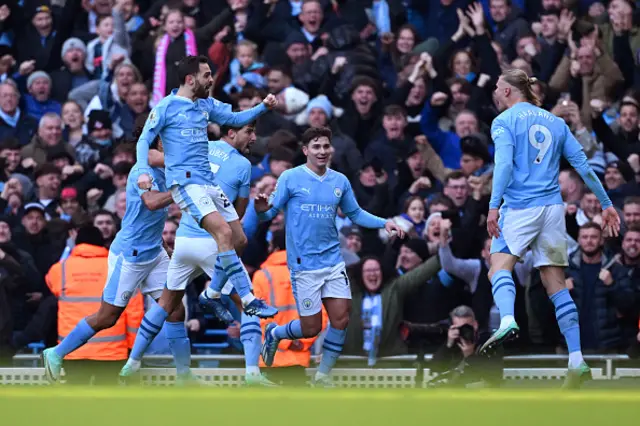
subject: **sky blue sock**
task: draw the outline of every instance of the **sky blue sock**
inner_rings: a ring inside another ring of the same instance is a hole
[[[249,316],[243,313],[242,312],[241,321],[241,326],[240,339],[244,347],[245,363],[246,367],[258,367],[262,340],[262,331],[260,325],[260,319],[256,316]]]
[[[90,327],[85,318],[83,318],[75,327],[55,348],[54,352],[61,358],[63,358],[70,353],[82,346],[92,337],[97,333]]]
[[[568,289],[563,289],[550,296],[550,298],[555,307],[556,319],[561,332],[564,336],[568,347],[569,353],[581,351],[580,332],[578,311],[574,302],[571,297]]]
[[[190,372],[191,356],[190,340],[188,338],[184,322],[180,321],[181,322],[166,322],[166,336],[170,346],[175,362],[177,374],[180,376],[185,376]]]
[[[277,326],[273,331],[275,337],[280,340],[285,339],[291,340],[295,340],[299,339],[303,337],[302,329],[300,320],[296,319],[297,320],[293,320],[286,324],[281,326]]]
[[[137,334],[134,343],[130,356],[130,358],[140,362],[146,350],[160,331],[168,315],[164,309],[157,304],[153,304],[144,316],[141,323]]]
[[[346,335],[346,330],[339,330],[329,326],[328,330],[324,339],[322,357],[321,362],[318,368],[318,372],[328,375],[335,364],[342,351]]]
[[[507,270],[498,270],[492,277],[492,290],[494,301],[499,310],[500,316],[501,319],[508,315],[513,316],[514,314],[514,308],[516,293],[515,284],[511,272]]]
[[[241,298],[246,296],[251,293],[251,281],[239,258],[234,250],[229,251],[218,254],[218,259],[224,270],[224,271]]]
[[[210,286],[214,291],[220,292],[226,283],[228,279],[227,275],[222,266],[220,257],[218,255],[216,262],[214,272],[214,276],[212,277]]]

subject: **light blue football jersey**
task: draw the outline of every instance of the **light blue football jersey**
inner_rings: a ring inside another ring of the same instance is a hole
[[[253,121],[267,109],[263,103],[246,111],[238,112],[232,112],[232,107],[213,98],[199,99],[194,102],[190,99],[176,95],[176,89],[170,95],[166,97],[151,111],[137,144],[137,157],[141,168],[148,168],[148,155],[149,147],[157,135],[161,136],[165,155],[166,181],[169,188],[175,185],[184,186],[188,184],[210,184],[214,179],[208,160],[208,144],[207,127],[209,122],[236,127],[241,127]]]
[[[146,191],[139,189],[137,182],[138,178],[142,172],[139,163],[136,163],[129,173],[126,186],[126,209],[121,228],[110,247],[111,253],[124,256],[125,260],[135,263],[151,261],[157,257],[163,248],[162,234],[167,216],[168,208],[160,209],[153,211],[149,210],[144,204],[141,197]],[[153,190],[167,192],[164,170],[159,168],[144,169],[151,170],[151,175],[153,179]]]
[[[228,143],[220,140],[221,141],[210,141],[208,145],[209,146],[208,155],[210,168],[214,175],[214,183],[219,185],[231,203],[234,203],[238,197],[245,198],[249,198],[251,169],[251,162],[236,149]],[[212,238],[210,234],[199,226],[191,215],[183,215],[178,229],[176,235],[191,238]]]
[[[272,207],[268,212],[259,215],[262,220],[273,218],[279,210],[284,210],[285,220],[288,268],[293,271],[316,270],[335,266],[343,261],[340,249],[338,231],[335,225],[335,219],[338,207],[357,224],[369,228],[381,228],[385,226],[385,220],[371,215],[360,208],[356,200],[350,183],[344,175],[331,169],[327,169],[326,173],[321,177],[304,165],[285,171],[279,178],[275,190],[270,199]]]
[[[586,157],[580,144],[572,134],[564,120],[541,108],[525,102],[515,104],[493,120],[491,132],[495,147],[495,163],[492,195],[489,208],[498,208],[503,198],[505,207],[517,209],[563,203],[558,180],[561,160],[563,155],[582,177],[591,190],[597,195],[604,209],[612,204],[593,170],[588,166]]]

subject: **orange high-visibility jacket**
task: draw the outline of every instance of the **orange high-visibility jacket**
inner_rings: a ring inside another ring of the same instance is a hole
[[[261,266],[260,270],[256,271],[253,277],[253,284],[255,296],[264,300],[270,305],[278,309],[279,313],[272,319],[260,320],[263,333],[268,323],[274,321],[279,325],[284,325],[291,321],[299,318],[291,284],[290,275],[286,260],[286,251],[278,251],[271,254]],[[281,340],[275,358],[273,367],[301,366],[309,367],[311,353],[310,349],[317,338],[299,339],[303,346],[302,350],[290,350],[291,340]],[[328,318],[324,307],[322,311],[323,329],[326,327]],[[260,366],[265,367],[261,358]]]
[[[73,249],[68,258],[53,265],[45,277],[47,285],[58,300],[58,339],[61,340],[70,333],[80,320],[98,311],[101,303],[102,294],[108,275],[108,252],[106,248],[85,244],[80,244]],[[131,348],[144,313],[143,300],[142,295],[138,292],[130,300],[128,305],[123,314],[112,328],[99,332],[82,347],[68,355],[65,359],[77,360],[81,359],[96,360],[125,360],[128,356],[128,349]]]

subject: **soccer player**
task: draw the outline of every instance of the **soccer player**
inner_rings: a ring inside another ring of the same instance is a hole
[[[218,185],[214,185],[214,176],[209,164],[207,128],[209,121],[224,125],[238,127],[246,125],[277,104],[275,96],[269,94],[260,105],[246,111],[235,113],[231,111],[231,106],[208,96],[213,84],[212,73],[205,56],[187,56],[178,63],[178,76],[181,83],[180,87],[162,100],[151,112],[137,144],[138,161],[147,160],[146,164],[140,164],[143,171],[138,179],[140,189],[149,189],[152,183],[151,176],[143,172],[148,165],[148,152],[150,143],[157,135],[161,136],[164,145],[166,181],[173,199],[186,214],[192,216],[195,222],[214,238],[218,247],[220,261],[234,288],[239,289],[250,288],[251,284],[234,249],[233,236],[242,236],[243,232],[235,209]],[[168,280],[159,301],[145,314],[129,359],[121,371],[121,376],[130,376],[128,370],[137,371],[144,351],[160,330],[167,317],[182,304],[185,282]],[[241,299],[245,314],[266,318],[274,316],[278,311],[249,293]],[[189,371],[188,365],[176,366],[178,371]],[[182,361],[190,364],[190,358]]]
[[[331,324],[324,340],[322,360],[314,379],[314,385],[321,387],[333,387],[329,374],[342,350],[351,307],[351,289],[340,250],[338,231],[334,221],[338,207],[356,224],[368,228],[385,228],[387,232],[404,236],[403,231],[393,222],[374,216],[359,207],[347,177],[327,167],[333,150],[331,143],[331,131],[327,128],[310,128],[302,135],[302,148],[307,160],[306,164],[284,172],[278,180],[276,188],[269,201],[263,193],[256,197],[255,208],[261,220],[270,220],[283,208],[285,213],[287,260],[295,299],[300,318],[280,327],[273,322],[265,328],[265,339],[262,349],[262,356],[267,367],[272,365],[280,340],[285,339],[293,340],[317,336],[322,328],[321,307],[324,303]]]
[[[99,311],[79,322],[74,329],[57,346],[42,351],[46,378],[51,383],[58,381],[64,357],[87,343],[91,343],[91,338],[99,332],[113,326],[124,311],[129,300],[140,285],[143,294],[147,294],[158,301],[165,284],[169,262],[169,258],[163,246],[162,233],[166,216],[167,206],[173,202],[171,195],[166,188],[164,171],[160,168],[145,169],[145,173],[151,173],[153,183],[151,189],[143,191],[138,188],[138,178],[142,171],[138,160],[129,174],[126,186],[126,209],[121,228],[110,247],[108,261],[109,272]],[[175,359],[180,358],[184,352],[190,353],[190,345],[184,324],[184,308],[172,312],[167,321],[167,334]],[[157,140],[158,150],[162,151],[162,143]]]
[[[557,321],[569,349],[568,374],[564,387],[577,387],[592,375],[581,353],[578,312],[565,284],[564,267],[568,266],[565,218],[565,213],[558,181],[560,159],[564,156],[580,175],[587,185],[597,196],[603,208],[602,218],[605,232],[613,236],[619,232],[620,219],[597,176],[588,164],[584,152],[563,120],[538,107],[541,103],[531,89],[536,80],[520,70],[508,70],[499,78],[494,96],[502,112],[493,122],[491,131],[495,147],[495,165],[492,192],[487,220],[487,230],[492,237],[490,278],[495,302],[500,312],[501,326],[479,350],[485,352],[517,336],[519,329],[514,319],[515,285],[512,276],[514,266],[530,247],[533,255],[534,267],[539,268],[544,286],[555,307]]]
[[[223,135],[221,141],[210,141],[208,151],[210,166],[215,175],[215,181],[234,205],[239,217],[243,216],[247,206],[250,187],[251,163],[242,153],[248,153],[250,147],[255,141],[255,128],[253,122],[239,129],[235,129],[223,126],[221,130]],[[184,287],[204,272],[215,281],[217,276],[219,282],[227,279],[222,266],[216,262],[218,247],[211,235],[200,227],[190,215],[184,215],[177,230],[174,253],[169,264],[167,281],[182,283],[178,287]],[[258,316],[250,316],[243,312],[241,320],[241,334],[240,339],[244,348],[246,369],[245,382],[250,385],[276,386],[260,373],[259,362],[261,339],[262,334]],[[239,294],[231,285],[220,284],[220,290],[213,294],[208,288],[201,296],[203,307],[210,312],[207,292],[213,297],[219,298],[221,294],[229,295],[242,313],[241,297],[247,296],[243,293]],[[155,166],[164,166],[164,157],[159,157],[150,161]],[[135,372],[133,368],[123,369],[124,374],[131,374]],[[146,351],[146,347],[139,347],[142,352]],[[240,290],[250,292],[251,288]],[[140,365],[136,362],[132,362],[133,365]]]

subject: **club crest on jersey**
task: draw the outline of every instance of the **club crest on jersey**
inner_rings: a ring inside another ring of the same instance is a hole
[[[205,119],[208,120],[209,118],[209,113],[206,111],[202,111],[202,113]]]
[[[202,197],[199,201],[199,204],[202,206],[209,206],[212,202],[211,198],[204,196],[206,197]]]
[[[153,109],[152,109],[148,117],[149,124],[153,126],[157,123],[157,113],[155,108]]]
[[[335,188],[334,191],[334,195],[338,198],[340,198],[342,195],[342,190],[339,188]]]
[[[310,309],[312,307],[312,303],[311,299],[307,298],[305,298],[302,303],[304,308],[306,309]]]
[[[130,300],[132,293],[130,291],[126,291],[122,293],[121,297],[123,302],[127,302]]]

